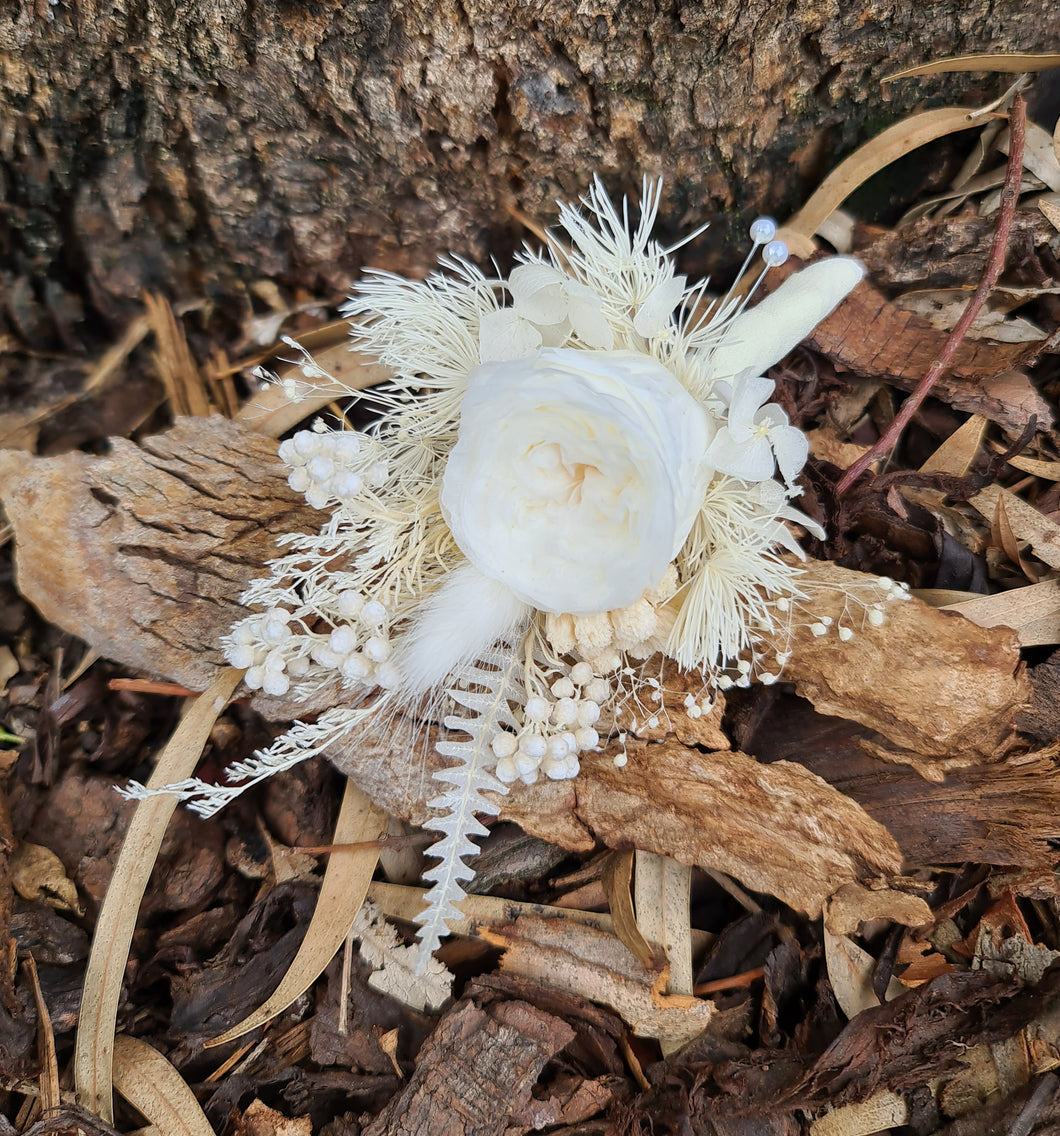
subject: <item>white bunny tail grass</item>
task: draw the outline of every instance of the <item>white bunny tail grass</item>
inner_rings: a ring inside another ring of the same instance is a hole
[[[863,278],[865,269],[858,261],[841,256],[813,263],[790,277],[757,305],[740,313],[728,325],[722,340],[711,352],[709,367],[712,376],[719,379],[728,378],[744,370],[758,376],[792,350],[826,317],[831,313]]]
[[[399,693],[410,700],[440,686],[448,676],[480,658],[497,641],[518,639],[529,624],[530,608],[516,597],[506,585],[485,576],[469,563],[465,562],[446,574],[440,586],[426,601],[412,620],[405,635],[395,646],[394,662],[400,675]]]

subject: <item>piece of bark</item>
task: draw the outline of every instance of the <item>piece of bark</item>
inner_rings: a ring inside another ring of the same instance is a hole
[[[583,754],[581,773],[575,780],[516,787],[499,800],[501,818],[516,821],[525,831],[575,850],[588,851],[597,840],[617,849],[641,848],[690,864],[730,873],[751,889],[777,896],[797,910],[818,915],[825,900],[840,884],[898,872],[902,855],[889,834],[857,805],[797,762],[779,762],[766,766],[739,752],[701,753],[672,738],[654,744],[628,738],[624,750],[627,764],[616,768],[614,757],[623,747],[612,741],[601,754]],[[438,792],[430,775],[446,764],[424,740],[417,723],[393,723],[385,734],[369,732],[343,740],[328,752],[333,763],[384,809],[419,824],[428,819],[425,802]],[[417,771],[408,771],[408,754],[416,754]]]
[[[27,460],[24,454],[0,455],[0,491],[15,529],[20,587],[51,619],[119,660],[201,688],[220,662],[216,641],[243,612],[235,600],[275,551],[275,535],[290,529],[315,530],[320,519],[287,488],[270,443],[228,421],[188,420],[139,448],[120,442],[106,459],[79,455]],[[750,887],[777,895],[798,909],[814,912],[839,883],[897,870],[901,858],[891,838],[854,803],[797,764],[763,767],[741,753],[705,755],[669,739],[657,745],[630,740],[624,770],[612,764],[620,745],[587,759],[577,781],[518,790],[505,799],[503,813],[532,833],[574,849],[587,849],[597,837],[617,847],[639,847],[731,873]],[[849,643],[801,632],[787,674],[829,711],[863,721],[895,744],[931,757],[989,758],[1028,693],[1011,632],[985,629],[913,602],[888,604],[888,621],[881,629],[863,628]],[[351,738],[331,756],[375,801],[396,815],[423,821],[423,800],[437,789],[427,774],[439,766],[415,726],[404,747],[395,736]],[[840,613],[844,588],[865,578],[828,565],[814,564],[814,576],[840,590],[814,595],[815,614]],[[257,705],[277,720],[307,711],[305,705],[258,697]],[[408,754],[425,755],[419,775],[408,770]]]
[[[207,683],[221,659],[214,644],[241,612],[235,599],[273,554],[275,535],[289,525],[315,529],[320,517],[298,504],[267,441],[221,419],[184,420],[170,433],[148,440],[142,450],[123,442],[105,459],[76,455],[27,461],[23,454],[0,455],[0,489],[16,531],[20,588],[52,619],[111,656],[194,686]],[[627,768],[613,766],[613,753],[587,761],[578,782],[541,785],[509,795],[502,813],[529,831],[571,849],[588,849],[597,837],[618,847],[640,847],[732,873],[750,887],[778,895],[795,908],[815,912],[836,884],[898,869],[900,858],[892,840],[855,805],[796,764],[765,770],[741,754],[711,757],[672,741],[655,746],[631,740]],[[428,752],[419,776],[409,774],[407,754],[424,754],[420,725],[407,723],[406,745],[393,736],[352,738],[331,756],[377,802],[393,814],[421,822],[427,817],[422,802],[436,790],[428,774],[442,763]],[[274,718],[293,717],[304,705],[260,698],[259,705]],[[258,513],[267,519],[261,530],[250,519]]]
[[[920,762],[923,773],[931,777],[933,763],[939,770],[991,759],[1014,730],[1017,716],[1031,700],[1031,683],[1020,661],[1018,635],[1007,628],[981,628],[958,615],[935,609],[914,599],[888,602],[884,607],[885,622],[878,628],[871,626],[847,595],[864,596],[866,576],[826,562],[811,562],[803,579],[813,587],[804,606],[811,615],[795,633],[792,655],[782,674],[822,713],[850,719],[875,731]],[[810,622],[825,617],[835,620],[827,634],[817,637],[810,632]],[[856,631],[850,642],[841,642],[836,631],[842,623]]]
[[[5,186],[5,275],[24,297],[10,317],[35,345],[65,298],[56,280],[112,318],[139,304],[143,290],[160,287],[182,296],[236,295],[246,304],[242,286],[265,277],[302,287],[344,290],[364,263],[422,274],[446,250],[487,262],[510,223],[507,202],[547,224],[557,196],[577,196],[597,170],[616,188],[637,192],[642,171],[667,175],[662,210],[670,230],[720,216],[710,241],[729,235],[735,210],[792,212],[839,153],[932,97],[986,101],[1004,89],[1006,77],[937,76],[880,88],[883,72],[968,50],[968,32],[995,51],[1051,50],[1055,36],[1038,0],[938,0],[927,8],[869,0],[861,6],[802,3],[751,11],[739,0],[711,5],[559,2],[528,7],[520,0],[327,0],[307,6],[276,0],[206,0],[159,11],[147,0],[47,5],[25,1],[0,12],[0,39],[6,58],[0,94],[7,111],[0,175]]]
[[[277,537],[286,532],[316,532],[324,518],[293,493],[282,491],[284,472],[273,440],[217,417],[179,420],[171,431],[144,439],[140,445],[114,438],[110,454],[96,459],[78,452],[36,461],[17,451],[0,451],[0,499],[16,531],[16,569],[19,588],[50,622],[85,640],[102,655],[197,689],[208,687],[223,661],[218,640],[239,616],[238,596],[277,553]]]
[[[689,995],[665,993],[668,973],[646,969],[614,934],[560,919],[547,919],[524,916],[511,925],[495,927],[482,935],[489,942],[504,949],[500,971],[606,1006],[620,1015],[635,1035],[686,1043],[708,1026],[716,1009],[712,1002]]]
[[[460,1002],[445,1014],[421,1050],[409,1083],[364,1131],[364,1136],[397,1136],[430,1133],[434,1136],[490,1136],[504,1132],[510,1116],[529,1105],[532,1092],[547,1062],[575,1038],[575,1031],[564,1022],[524,1002],[515,1000],[482,1008],[469,1001]]]
[[[865,264],[872,279],[880,286],[906,289],[965,288],[983,275],[997,225],[996,215],[983,217],[973,213],[963,213],[959,216],[925,217],[895,229],[883,229],[875,226],[855,225],[852,253]],[[1060,235],[1038,209],[1021,209],[1014,214],[1010,242],[1013,247],[1038,249],[1054,256],[1060,253]]]
[[[913,768],[891,763],[883,764],[863,743],[873,735],[857,724],[817,713],[804,701],[788,695],[773,705],[753,734],[742,741],[745,748],[761,761],[797,760],[858,804],[896,840],[909,867],[968,862],[1017,866],[1052,873],[1056,860],[1055,842],[1060,839],[1060,761],[1055,746],[1032,754],[1016,754],[1004,761],[951,769],[942,781],[927,781]]]
[[[99,459],[76,453],[52,459],[28,459],[20,452],[0,452],[0,496],[16,533],[16,563],[20,590],[48,619],[83,639],[104,655],[199,689],[208,685],[221,661],[218,640],[244,612],[236,599],[276,553],[276,537],[283,532],[316,532],[323,518],[288,488],[272,442],[225,419],[182,419],[170,432],[147,439],[140,448],[116,439],[112,455]],[[803,631],[797,633],[798,649],[784,672],[824,711],[855,719],[884,735],[895,746],[927,756],[991,755],[1030,696],[1029,680],[1018,668],[1018,641],[1006,628],[985,629],[915,601],[888,604],[883,628],[860,627],[853,641],[841,643],[833,633],[818,639]],[[823,562],[809,562],[805,579],[814,585],[810,607],[816,618],[843,613],[846,588],[863,586],[867,578]],[[305,704],[258,696],[258,705],[275,720],[307,712]]]

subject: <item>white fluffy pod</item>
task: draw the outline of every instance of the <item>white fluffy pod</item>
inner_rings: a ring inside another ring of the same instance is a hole
[[[802,342],[846,297],[864,276],[864,267],[853,258],[833,257],[812,264],[794,274],[757,305],[742,312],[729,323],[721,340],[709,355],[708,374],[713,379],[728,379],[745,370],[759,377]]]

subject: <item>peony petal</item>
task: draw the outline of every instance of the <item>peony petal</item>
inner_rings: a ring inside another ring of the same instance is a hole
[[[480,318],[479,329],[479,350],[481,363],[504,362],[529,357],[542,345],[542,338],[538,330],[510,307],[487,313]]]
[[[661,578],[698,516],[710,471],[703,458],[710,439],[710,424],[701,408],[661,363],[641,353],[542,348],[526,361],[478,366],[470,373],[460,415],[459,439],[449,454],[441,484],[440,508],[457,546],[482,574],[505,585],[517,598],[544,612],[583,614],[629,606]]]
[[[756,306],[735,317],[726,330],[720,343],[712,352],[708,369],[711,377],[726,378],[746,369],[762,374],[791,351],[850,293],[864,275],[864,266],[851,258],[834,257],[812,264],[791,276],[773,293]]]
[[[672,314],[682,298],[687,284],[687,277],[682,275],[661,282],[654,287],[640,307],[633,321],[634,330],[640,335],[649,339],[659,337],[669,325]]]

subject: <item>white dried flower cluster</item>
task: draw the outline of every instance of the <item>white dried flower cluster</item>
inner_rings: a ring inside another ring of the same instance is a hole
[[[318,534],[293,534],[284,553],[242,598],[255,613],[234,626],[224,650],[254,689],[306,698],[336,680],[349,689],[351,706],[296,726],[270,749],[236,771],[249,782],[325,749],[341,732],[429,696],[465,713],[444,720],[471,740],[439,743],[439,752],[463,763],[437,776],[455,786],[434,803],[452,814],[436,826],[446,834],[424,941],[432,947],[455,909],[476,823],[470,812],[496,810],[480,793],[516,781],[574,777],[582,755],[598,746],[601,715],[612,721],[638,681],[630,663],[660,652],[703,676],[704,696],[691,703],[702,714],[713,689],[780,672],[756,652],[764,635],[790,623],[801,571],[784,552],[802,554],[787,522],[824,534],[791,505],[807,452],[806,438],[771,400],[775,384],[763,375],[843,299],[863,275],[857,262],[837,257],[803,268],[755,307],[731,295],[707,304],[704,288],[675,273],[671,252],[651,239],[660,188],[645,181],[638,225],[616,211],[598,181],[578,208],[563,204],[559,217],[570,243],[523,255],[507,279],[491,278],[459,259],[419,283],[382,272],[368,273],[347,307],[355,348],[393,371],[387,387],[350,395],[374,400],[385,412],[367,433],[306,429],[280,445],[290,486],[330,516]],[[787,259],[772,222],[762,218],[750,233],[768,268]],[[179,788],[198,810],[209,813],[234,791],[191,781]],[[305,377],[318,380],[321,370],[304,355]],[[662,699],[656,679],[643,690]]]

